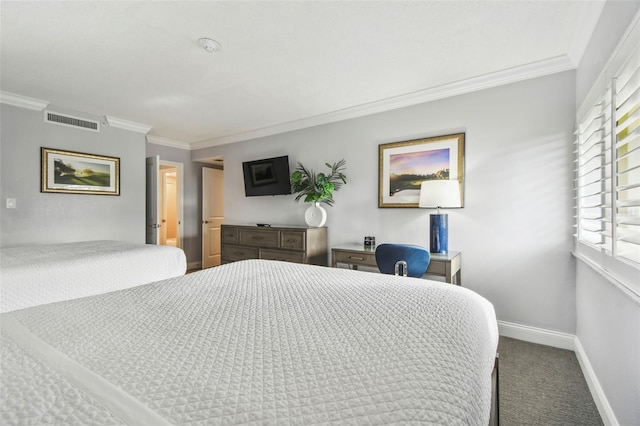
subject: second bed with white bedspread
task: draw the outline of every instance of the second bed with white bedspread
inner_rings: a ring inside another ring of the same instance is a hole
[[[175,247],[139,244],[120,241],[104,240],[57,244],[38,245],[4,248],[0,249],[0,312],[6,312],[18,309],[113,291],[144,284],[185,274],[186,268],[186,257],[182,250]]]

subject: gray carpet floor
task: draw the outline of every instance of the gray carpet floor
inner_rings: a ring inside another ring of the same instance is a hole
[[[541,426],[554,425],[575,425],[586,426],[603,424],[574,352],[504,337],[500,337],[498,352],[500,356],[499,364],[500,382],[500,426],[537,425]]]

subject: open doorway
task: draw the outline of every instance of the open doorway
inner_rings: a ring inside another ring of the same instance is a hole
[[[184,192],[183,181],[183,164],[167,161],[160,161],[159,155],[146,157],[146,244],[153,244],[170,245],[183,248],[183,196]]]
[[[159,165],[158,183],[159,189],[159,203],[158,216],[160,225],[159,228],[158,243],[161,245],[168,245],[182,248],[182,215],[183,193],[183,164],[160,160]]]
[[[164,165],[160,163],[160,216],[162,225],[160,228],[160,245],[168,245],[178,247],[179,227],[180,221],[178,215],[178,211],[177,168],[172,166]]]

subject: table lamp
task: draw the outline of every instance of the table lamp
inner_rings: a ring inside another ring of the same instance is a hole
[[[448,215],[445,213],[440,213],[440,208],[450,208],[461,207],[460,185],[458,180],[428,180],[422,182],[420,193],[419,208],[437,208],[437,213],[430,214],[430,252],[444,254],[448,253]]]

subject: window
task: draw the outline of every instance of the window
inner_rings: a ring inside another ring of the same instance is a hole
[[[636,294],[640,294],[640,211],[640,20],[636,19],[609,61],[590,93],[591,104],[578,113],[575,147],[575,201],[576,253],[595,267],[605,272]]]

